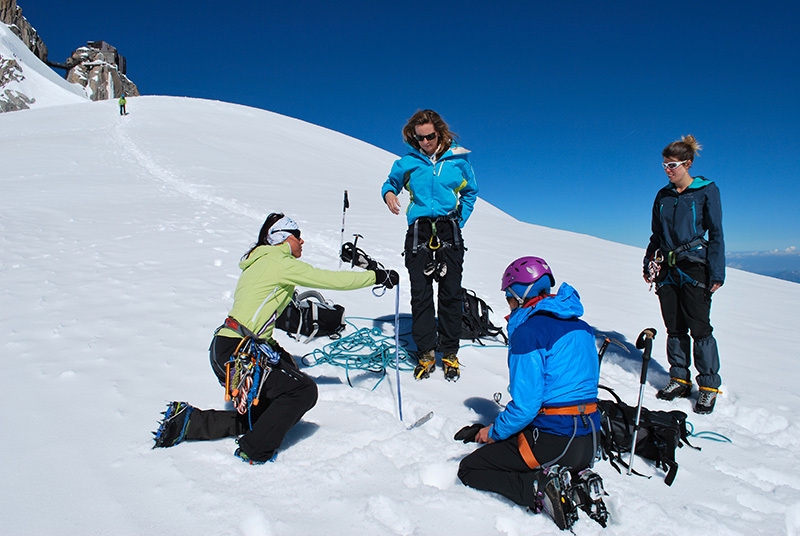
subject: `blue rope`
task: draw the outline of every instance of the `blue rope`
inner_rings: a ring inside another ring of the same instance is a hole
[[[380,328],[358,328],[348,320],[345,321],[357,330],[330,343],[305,355],[301,359],[306,366],[312,367],[323,363],[345,368],[348,385],[352,386],[350,375],[350,370],[360,370],[382,374],[381,377],[371,390],[375,390],[384,378],[388,368],[394,368],[399,371],[411,371],[415,366],[408,361],[409,356],[407,351],[396,343],[397,337],[385,336]]]
[[[710,431],[704,431],[694,432],[694,427],[692,423],[686,420],[687,429],[688,428],[687,432],[689,436],[693,437],[706,439],[718,442],[725,442],[732,443],[731,439],[723,435],[716,432]]]

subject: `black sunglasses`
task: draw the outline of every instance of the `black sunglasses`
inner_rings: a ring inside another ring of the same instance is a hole
[[[433,141],[438,135],[437,131],[427,135],[414,134],[414,138],[418,141],[424,141],[422,140]]]
[[[301,231],[298,229],[279,229],[272,232],[286,232],[292,235],[297,239],[300,240],[301,238]]]

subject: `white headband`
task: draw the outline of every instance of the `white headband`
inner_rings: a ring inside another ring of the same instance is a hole
[[[283,243],[288,237],[291,234],[290,231],[299,230],[297,223],[287,216],[285,216],[277,221],[268,231],[267,241],[269,245],[277,245]]]

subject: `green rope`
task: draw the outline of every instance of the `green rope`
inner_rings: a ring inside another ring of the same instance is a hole
[[[307,366],[312,367],[321,364],[328,364],[341,367],[345,369],[348,385],[353,386],[350,377],[350,370],[358,370],[381,374],[381,377],[371,390],[375,390],[385,377],[388,368],[395,368],[395,343],[394,336],[385,336],[380,328],[357,328],[350,320],[345,321],[357,330],[332,342],[303,356],[301,360]],[[397,368],[401,371],[412,371],[415,366],[408,361],[409,355],[405,348],[399,347],[397,351]]]

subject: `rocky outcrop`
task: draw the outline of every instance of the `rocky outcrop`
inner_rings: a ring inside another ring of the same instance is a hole
[[[17,5],[16,0],[0,0],[0,22],[7,24],[10,28],[36,56],[44,62],[46,62],[48,53],[46,46],[30,23],[23,17],[21,8]]]
[[[74,51],[64,64],[60,64],[48,61],[48,51],[46,46],[30,23],[22,16],[22,9],[17,4],[16,0],[0,0],[0,18],[40,60],[52,67],[66,70],[66,81],[81,85],[90,99],[94,101],[119,98],[123,93],[129,96],[136,96],[140,94],[136,85],[126,77],[126,59],[118,53],[116,48],[103,41],[90,42]],[[13,95],[9,95],[10,89],[4,89],[0,83],[0,99],[5,102],[0,108],[23,109],[36,100],[17,92]],[[20,67],[15,60],[10,60],[13,64],[8,64],[4,58],[2,68],[6,74],[0,74],[0,81],[4,75],[7,81],[15,77],[22,76]]]
[[[138,96],[139,92],[137,86],[125,76],[125,58],[119,55],[116,48],[102,41],[88,43],[86,47],[79,48],[65,61],[65,66],[68,70],[66,80],[71,83],[77,83],[84,87],[89,98],[94,101],[118,98],[124,93],[128,96]]]
[[[24,79],[21,66],[15,59],[0,57],[0,113],[28,109],[35,100],[15,90],[4,88],[8,83],[14,81],[18,82]]]

